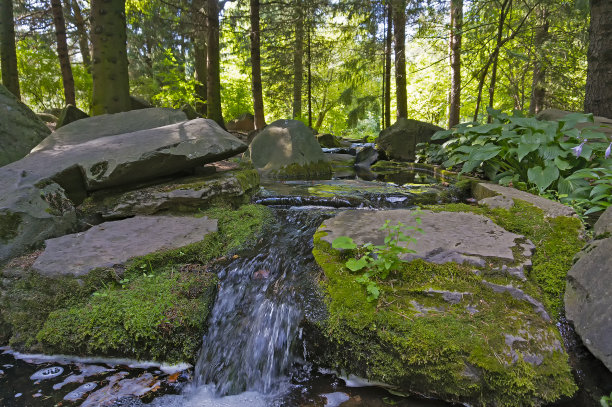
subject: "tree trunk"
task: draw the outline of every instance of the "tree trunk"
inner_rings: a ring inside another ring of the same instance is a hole
[[[585,112],[592,113],[596,115],[612,118],[612,92],[610,89],[612,82],[612,1],[608,0],[590,0],[591,9],[590,36],[590,40],[587,57],[588,64],[586,86],[585,102],[584,106]]]
[[[532,115],[539,113],[544,108],[545,90],[544,86],[546,73],[546,68],[543,62],[544,54],[542,51],[543,46],[548,39],[549,20],[548,17],[549,13],[547,7],[543,6],[539,10],[538,16],[539,24],[536,30],[534,42],[535,53],[531,96],[529,112]]]
[[[451,82],[449,98],[449,108],[448,127],[451,128],[459,123],[460,119],[460,105],[461,83],[461,47],[462,35],[463,13],[463,0],[451,0],[450,5],[450,51]]]
[[[296,8],[295,39],[293,66],[293,93],[292,116],[293,120],[302,116],[302,98],[303,76],[303,63],[304,23],[304,19],[302,5],[302,1],[298,0]]]
[[[254,112],[254,121],[255,129],[259,130],[265,126],[264,107],[263,103],[261,69],[260,46],[260,22],[259,9],[260,7],[259,0],[250,0],[250,11],[251,31],[250,35],[251,43],[251,56],[252,78],[252,89]]]
[[[15,37],[12,0],[0,0],[0,60],[2,84],[15,96],[20,100],[20,92],[15,41]]]
[[[76,27],[78,36],[79,49],[83,60],[83,64],[86,68],[88,72],[91,72],[91,56],[90,52],[86,26],[80,7],[77,0],[72,0],[71,4]]]
[[[308,25],[307,30],[307,86],[308,108],[308,126],[312,129],[312,81],[311,68],[312,64],[311,57],[311,28],[309,23]]]
[[[91,7],[91,35],[93,51],[92,77],[93,81],[92,114],[97,115],[121,112],[130,110],[128,66],[126,40],[125,0],[92,0]]]
[[[512,6],[512,0],[504,0],[501,7],[500,16],[498,23],[497,37],[496,42],[496,46],[493,54],[490,84],[489,89],[489,102],[488,106],[493,109],[494,102],[494,98],[497,75],[497,69],[499,57],[499,53],[501,48],[503,44],[502,39],[503,31],[505,20]],[[491,116],[488,116],[488,122],[491,122]]]
[[[224,129],[225,126],[222,114],[220,80],[220,57],[219,36],[220,32],[219,21],[219,7],[218,0],[207,0],[207,16],[208,20],[207,41],[207,67],[208,71],[207,84],[207,117],[215,121]]]
[[[393,0],[393,26],[395,46],[395,70],[396,86],[397,108],[397,118],[407,118],[407,100],[406,77],[405,41],[406,9],[406,0]]]
[[[197,32],[194,41],[194,61],[195,79],[197,83],[195,86],[195,93],[196,99],[195,108],[196,112],[204,116],[208,115],[207,114],[207,50],[205,39],[201,36],[207,34],[204,32]]]
[[[390,0],[388,0],[387,7],[387,18],[385,54],[385,77],[384,81],[385,85],[384,104],[384,128],[390,127],[390,112],[391,90],[391,63],[392,43],[393,35],[392,37],[393,22],[392,18],[393,14],[393,8]]]
[[[57,45],[57,49],[60,65],[65,99],[65,103],[76,106],[75,91],[75,86],[70,61],[67,42],[66,29],[61,0],[51,0],[51,5],[56,36]]]

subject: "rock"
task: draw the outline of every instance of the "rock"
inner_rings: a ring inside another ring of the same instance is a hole
[[[600,236],[608,235],[612,235],[612,206],[610,206],[602,213],[593,227],[593,231],[596,238]]]
[[[586,122],[588,123],[580,123],[576,124],[575,128],[582,129],[588,127],[597,127],[595,130],[606,134],[609,139],[612,140],[612,118],[608,118],[599,116],[594,116],[594,123]],[[545,109],[537,114],[536,118],[540,120],[557,121],[562,120],[566,115],[574,112],[560,110],[558,109]]]
[[[416,158],[416,145],[419,143],[432,143],[431,136],[436,132],[444,129],[429,123],[422,122],[411,119],[400,118],[396,123],[386,129],[382,130],[377,140],[378,147],[384,151],[389,159],[394,159],[408,161],[414,161]]]
[[[610,311],[612,307],[612,238],[608,238],[597,240],[585,248],[579,259],[570,270],[568,274],[564,300],[567,319],[573,323],[576,331],[588,349],[612,371],[612,315]]]
[[[245,132],[247,133],[255,130],[254,119],[254,115],[250,113],[245,113],[225,124],[228,131],[234,131]]]
[[[56,130],[68,124],[76,121],[82,119],[88,118],[90,116],[76,107],[68,103],[64,108],[61,113],[57,122]]]
[[[33,270],[46,276],[56,276],[68,274],[76,276],[83,276],[93,269],[125,264],[129,259],[162,250],[167,250],[182,247],[202,240],[206,234],[217,231],[217,220],[205,218],[157,216],[149,217],[137,216],[123,220],[103,223],[93,227],[85,232],[68,235],[44,241],[46,246],[33,265]]]
[[[58,122],[58,117],[52,114],[44,112],[40,112],[35,114],[38,116],[39,120],[40,119],[45,123],[50,123],[54,124]]]
[[[201,115],[197,113],[195,109],[189,104],[187,103],[182,105],[180,109],[186,116],[188,120],[192,120],[203,117]]]
[[[131,110],[135,110],[146,109],[152,108],[153,106],[143,98],[138,96],[130,95],[130,104]]]
[[[236,206],[249,202],[252,195],[259,189],[259,175],[256,170],[247,168],[215,172],[212,166],[213,174],[204,176],[191,176],[151,186],[133,189],[126,192],[114,192],[106,190],[95,193],[79,208],[89,216],[100,217],[105,220],[114,219],[119,219],[136,215],[152,215],[163,211],[180,212],[204,209],[214,204],[222,203],[226,205]]]
[[[311,129],[307,128],[302,122],[294,120],[277,120],[264,128],[253,140],[250,145],[248,154],[256,169],[264,176],[275,178],[282,178],[313,179],[331,176],[331,166],[325,157]]]
[[[0,190],[4,191],[0,199],[0,211],[3,215],[3,221],[13,225],[8,231],[11,236],[0,241],[0,262],[38,245],[45,239],[73,231],[75,217],[71,204],[79,204],[89,191],[141,182],[172,174],[236,155],[245,150],[247,146],[220,128],[214,121],[203,119],[196,120],[130,133],[91,139],[80,134],[64,133],[62,137],[54,137],[37,151],[18,161],[0,169]],[[98,117],[78,121],[64,127],[59,132],[74,126],[89,127],[81,125]],[[80,138],[85,141],[77,143]]]
[[[322,148],[338,148],[342,146],[340,142],[336,137],[331,134],[326,133],[324,134],[320,134],[316,135],[317,140]]]
[[[404,259],[421,258],[427,261],[440,264],[452,261],[460,264],[465,263],[483,266],[493,259],[507,263],[515,263],[515,258],[512,249],[517,246],[522,236],[509,232],[498,226],[486,217],[469,213],[421,211],[418,216],[421,220],[422,233],[411,231],[406,232],[417,240],[414,244],[409,245],[416,253],[404,255]],[[397,210],[368,212],[364,211],[345,211],[326,221],[319,230],[328,234],[321,239],[331,244],[338,236],[349,236],[358,244],[372,243],[376,245],[383,244],[386,233],[379,228],[388,220],[392,226],[400,222],[408,226],[416,227],[414,211],[402,209]]]
[[[478,204],[482,206],[486,206],[492,209],[499,208],[509,210],[514,206],[514,202],[512,198],[504,195],[499,195],[491,197],[485,198],[478,201]]]
[[[573,209],[560,203],[549,200],[545,198],[512,188],[503,186],[497,184],[485,183],[481,182],[472,184],[472,192],[475,198],[479,201],[483,199],[500,195],[513,199],[519,199],[527,202],[539,208],[545,212],[547,216],[552,217],[566,216],[570,217],[574,215],[575,213]]]
[[[368,168],[378,160],[379,156],[378,151],[374,148],[370,146],[366,146],[358,149],[355,159],[355,166],[364,168]]]
[[[60,129],[54,132],[42,142],[32,149],[32,152],[57,148],[78,144],[108,136],[130,133],[137,131],[155,128],[186,121],[187,119],[184,113],[178,110],[163,108],[148,109],[96,116],[67,125]]]
[[[39,117],[10,93],[4,86],[0,85],[0,167],[23,158],[30,150],[44,139],[50,132],[46,125],[39,118]]]

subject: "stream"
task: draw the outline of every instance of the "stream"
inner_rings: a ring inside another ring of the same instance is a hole
[[[343,208],[410,208],[414,203],[414,190],[425,188],[417,184],[404,188],[379,182],[356,180],[333,180],[264,184],[261,193],[253,201],[268,205],[273,209],[275,220],[271,230],[249,251],[240,253],[227,263],[215,266],[220,280],[219,292],[197,362],[193,368],[135,364],[129,361],[85,360],[15,354],[7,348],[0,348],[0,406],[86,406],[217,407],[260,406],[349,407],[354,406],[447,407],[456,405],[436,400],[396,396],[379,387],[372,386],[357,377],[341,378],[332,372],[311,365],[305,352],[300,323],[305,316],[316,316],[325,312],[317,281],[320,271],[312,255],[314,232],[320,224]],[[583,354],[574,361],[578,372],[590,381],[592,360]],[[593,401],[585,396],[557,406],[590,406]],[[602,375],[594,386],[599,386],[610,374],[596,369],[594,374]],[[571,329],[564,326],[566,337],[573,339]],[[581,348],[575,343],[565,343],[569,347]],[[106,392],[92,391],[107,388]]]

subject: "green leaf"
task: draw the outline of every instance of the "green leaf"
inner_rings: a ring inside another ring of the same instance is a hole
[[[439,131],[433,134],[433,135],[431,138],[431,140],[440,140],[448,138],[453,132],[453,130],[446,130],[442,131]]]
[[[366,288],[367,291],[369,295],[368,296],[368,301],[376,300],[379,297],[380,293],[379,287],[376,284],[372,282],[373,283],[368,284]]]
[[[555,157],[554,160],[554,162],[559,170],[563,171],[572,168],[572,165],[559,157]]]
[[[358,246],[354,243],[353,239],[347,236],[340,236],[333,240],[332,244],[332,248],[337,249],[356,249],[357,247]]]
[[[528,154],[533,151],[537,150],[540,146],[540,143],[520,143],[517,149],[517,154],[519,163],[527,154]]]
[[[555,181],[559,178],[559,171],[556,166],[552,165],[548,165],[543,169],[539,166],[531,167],[533,168],[528,169],[528,180],[532,183],[536,185],[540,192],[542,192]]]
[[[608,191],[612,190],[612,185],[608,184],[598,184],[591,190],[590,195],[592,197],[599,194],[606,194],[610,193]]]
[[[357,271],[362,269],[367,266],[367,259],[365,256],[358,259],[356,259],[352,258],[347,261],[345,265],[348,268],[352,271]]]

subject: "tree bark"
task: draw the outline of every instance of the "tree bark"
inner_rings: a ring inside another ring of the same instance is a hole
[[[548,9],[543,5],[539,10],[538,16],[539,24],[536,30],[534,41],[535,54],[531,95],[529,113],[533,115],[538,113],[544,109],[545,95],[546,94],[544,85],[546,74],[546,68],[542,59],[544,58],[544,53],[542,49],[549,36],[549,28]]]
[[[265,125],[264,108],[262,90],[261,65],[260,48],[260,31],[259,0],[250,0],[250,13],[251,31],[250,35],[251,43],[251,56],[252,78],[252,89],[254,112],[254,121],[255,129],[262,129]]]
[[[91,36],[93,49],[92,74],[93,83],[92,114],[97,115],[126,111],[130,110],[129,85],[126,37],[125,0],[92,0],[91,7]]]
[[[66,27],[61,0],[51,0],[51,6],[55,28],[57,51],[60,64],[65,99],[65,103],[76,106],[75,91],[75,87],[73,75],[71,67],[68,49],[66,33]]]
[[[406,77],[405,41],[406,9],[406,0],[393,0],[393,25],[395,48],[395,71],[396,87],[397,109],[397,118],[407,118],[407,100]]]
[[[449,98],[449,108],[448,127],[451,128],[459,123],[460,119],[461,71],[461,48],[462,36],[463,14],[463,0],[451,0],[450,5],[450,39],[449,43],[450,51],[451,82]]]
[[[14,22],[13,13],[13,7],[12,0],[0,0],[0,60],[2,84],[15,96],[20,100],[20,92],[15,40]]]
[[[221,101],[220,72],[220,56],[219,37],[220,33],[219,18],[219,4],[217,0],[207,0],[207,16],[208,20],[207,43],[207,68],[208,72],[207,81],[207,117],[215,121],[223,128],[225,128],[222,112]]]
[[[304,40],[304,19],[302,5],[302,0],[297,0],[296,11],[295,36],[295,42],[293,60],[293,92],[292,115],[293,120],[302,116],[302,98],[303,76],[303,56],[304,52],[303,48]]]
[[[83,62],[83,64],[86,68],[88,72],[91,72],[91,56],[89,46],[89,42],[84,18],[83,18],[81,10],[77,0],[72,0],[71,4],[76,27],[77,31],[79,47]]]
[[[385,88],[384,101],[384,128],[390,127],[390,112],[391,90],[391,64],[392,42],[393,36],[392,32],[393,26],[393,8],[390,0],[387,1],[387,22],[386,33],[385,56],[385,73],[384,84]]]
[[[194,78],[197,82],[195,86],[195,111],[203,116],[207,116],[207,82],[208,78],[207,61],[207,47],[206,43],[207,35],[207,19],[204,13],[205,4],[204,0],[195,0],[192,4],[192,18],[194,29],[193,37],[194,49]]]
[[[503,43],[502,37],[503,33],[504,24],[507,16],[512,6],[512,0],[504,0],[501,7],[500,16],[498,23],[497,35],[496,42],[496,46],[493,55],[492,63],[491,76],[489,90],[489,102],[488,106],[493,109],[494,102],[494,98],[497,75],[497,69],[499,57],[499,53]],[[491,116],[488,116],[488,122],[491,122]]]
[[[312,65],[311,54],[311,28],[309,23],[307,27],[307,87],[308,109],[308,126],[312,129],[312,80],[311,69]]]
[[[612,92],[610,88],[612,81],[612,1],[608,0],[590,0],[590,7],[591,18],[590,27],[590,40],[587,57],[588,64],[586,85],[585,102],[584,106],[585,112],[592,113],[596,115],[612,118]]]

